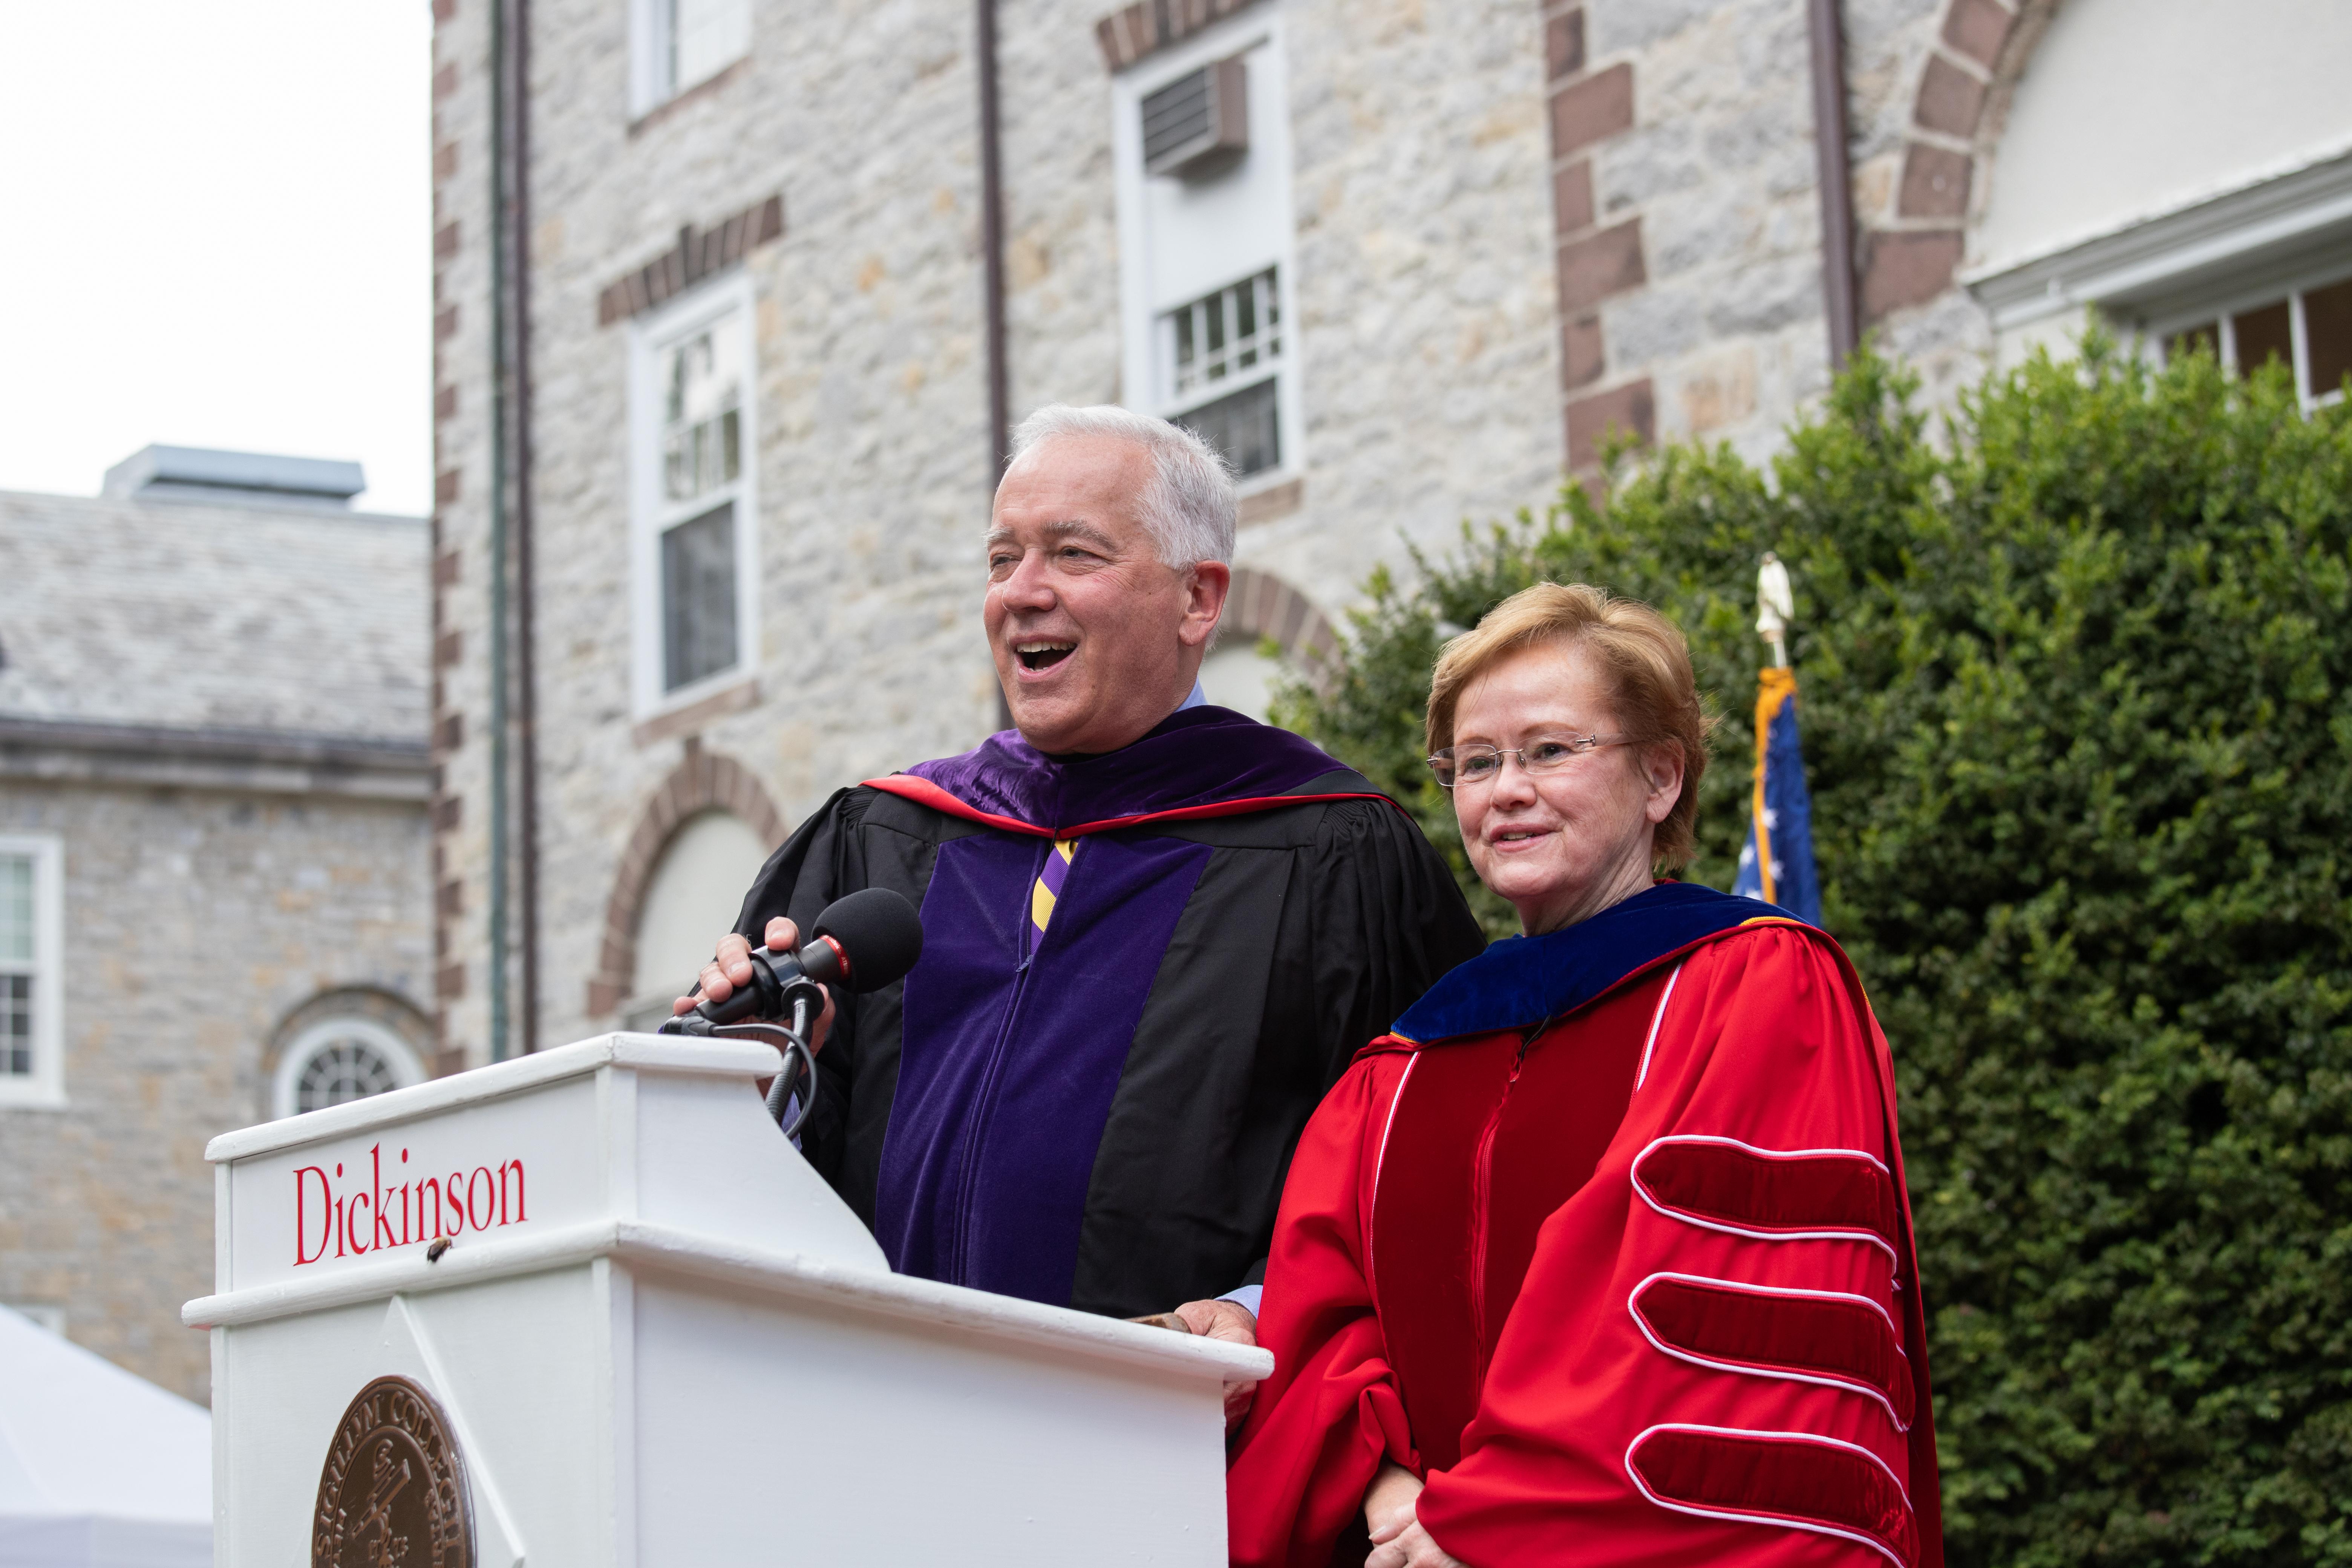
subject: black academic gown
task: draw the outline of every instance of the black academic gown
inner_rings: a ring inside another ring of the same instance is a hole
[[[926,951],[905,982],[839,1004],[802,1142],[804,1153],[872,1229],[897,1270],[1107,1314],[1135,1315],[1253,1283],[1262,1272],[1289,1157],[1308,1116],[1358,1049],[1484,942],[1442,859],[1400,808],[1306,741],[1220,708],[1181,710],[1133,746],[1100,757],[1056,762],[1005,731],[971,752],[839,792],[769,860],[750,891],[737,929],[755,941],[778,914],[807,929],[831,900],[869,886],[895,889],[923,911]],[[1077,842],[1048,923],[1033,930],[1034,887],[1055,837]]]

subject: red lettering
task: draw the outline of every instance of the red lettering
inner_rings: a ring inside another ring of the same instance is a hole
[[[316,1175],[320,1182],[322,1195],[322,1223],[331,1233],[332,1226],[332,1207],[331,1186],[323,1169],[317,1166],[300,1168],[294,1173],[297,1184],[297,1252],[296,1266],[301,1266],[324,1256],[330,1237],[322,1233],[316,1251],[304,1256],[304,1234],[307,1228],[305,1176]]]
[[[375,1222],[372,1229],[372,1250],[380,1250],[387,1247],[396,1247],[402,1244],[391,1227],[389,1215],[382,1200],[388,1191],[381,1184],[380,1144],[371,1148],[372,1180],[371,1205]]]
[[[500,1225],[509,1223],[507,1216],[506,1182],[508,1173],[511,1170],[514,1179],[514,1196],[513,1221],[519,1223],[526,1221],[524,1168],[519,1158],[501,1164],[499,1171]]]
[[[439,1176],[425,1176],[391,1185],[382,1184],[382,1144],[370,1148],[365,1190],[342,1194],[336,1191],[344,1166],[335,1164],[332,1176],[319,1164],[296,1169],[296,1266],[306,1266],[327,1257],[331,1238],[335,1258],[363,1257],[374,1253],[529,1220],[526,1162],[516,1157]],[[310,1211],[314,1180],[320,1211],[314,1222]],[[403,1148],[397,1154],[405,1163],[412,1152]]]

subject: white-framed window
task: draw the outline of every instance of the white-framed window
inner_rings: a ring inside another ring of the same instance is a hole
[[[632,119],[640,116],[719,72],[749,52],[751,26],[751,0],[632,0]]]
[[[2291,367],[2298,394],[2306,407],[2343,398],[2346,375],[2352,373],[2352,266],[2340,258],[2293,282],[2214,292],[2209,300],[2149,323],[2148,332],[2166,357],[2201,347],[2230,368],[2245,374],[2274,358]]]
[[[1281,470],[1283,457],[1280,397],[1285,341],[1279,267],[1272,267],[1159,315],[1158,361],[1166,369],[1161,408],[1166,415],[1197,432],[1227,456],[1244,479]]]
[[[2017,259],[1985,263],[1962,280],[1990,314],[2000,362],[2011,364],[2038,345],[2063,354],[2095,320],[2155,359],[2202,342],[2230,368],[2250,371],[2274,355],[2289,365],[2305,406],[2338,396],[2352,353],[2352,258],[2347,258],[2344,234],[2352,223],[2352,143],[2321,156],[2300,157],[2231,187]],[[2003,141],[2004,160],[2020,152]]]
[[[32,836],[0,836],[0,1104],[52,1105],[64,1103],[62,1049],[62,848],[57,837]]]
[[[282,1118],[424,1082],[427,1073],[415,1051],[398,1034],[379,1021],[361,1016],[327,1018],[305,1027],[286,1046],[272,1080],[272,1115]]]
[[[696,290],[633,327],[631,343],[634,705],[639,718],[688,703],[747,678],[755,648],[757,531],[752,298],[749,278],[740,272]]]
[[[1113,80],[1114,136],[1121,241],[1124,381],[1130,405],[1192,427],[1234,461],[1245,494],[1293,477],[1302,465],[1290,142],[1280,15],[1270,9],[1242,14],[1139,64]]]

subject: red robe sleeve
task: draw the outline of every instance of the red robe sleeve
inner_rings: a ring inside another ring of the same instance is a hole
[[[1457,1466],[1429,1476],[1417,1517],[1443,1549],[1473,1565],[1865,1564],[1936,1565],[1942,1560],[1915,1260],[1894,1126],[1890,1061],[1852,970],[1824,940],[1779,926],[1748,929],[1696,950],[1682,963],[1663,1003],[1621,1128],[1587,1184],[1544,1222],[1524,1284],[1496,1346]],[[1378,1335],[1367,1332],[1351,1376],[1372,1376]]]
[[[1269,1260],[1268,1278],[1282,1284],[1264,1296],[1258,1340],[1276,1356],[1276,1371],[1259,1388],[1227,1481],[1230,1556],[1234,1563],[1327,1568],[1331,1541],[1360,1510],[1366,1489],[1385,1457],[1420,1469],[1373,1307],[1360,1222],[1376,1184],[1379,1150],[1409,1055],[1376,1052],[1359,1060],[1331,1090],[1310,1121],[1291,1162]]]

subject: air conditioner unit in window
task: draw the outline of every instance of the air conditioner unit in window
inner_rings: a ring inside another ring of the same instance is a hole
[[[1140,103],[1145,164],[1148,174],[1196,180],[1220,174],[1240,159],[1248,147],[1246,68],[1243,58],[1235,57],[1207,65],[1145,95]]]

